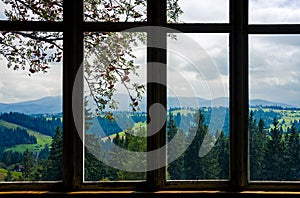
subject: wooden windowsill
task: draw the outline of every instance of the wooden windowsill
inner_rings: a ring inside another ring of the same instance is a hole
[[[193,197],[207,197],[211,198],[216,197],[231,197],[229,198],[236,197],[285,197],[300,197],[300,191],[295,192],[287,191],[243,191],[239,192],[219,191],[173,191],[159,191],[153,192],[131,191],[84,191],[62,192],[36,191],[14,191],[0,192],[0,197],[15,197],[20,196],[29,197],[27,196],[34,197],[84,197],[84,198],[88,196],[89,198],[96,197],[106,198],[107,197],[111,198],[112,197],[141,197],[143,198],[164,197],[168,198],[177,197],[183,198],[188,197],[188,198]]]

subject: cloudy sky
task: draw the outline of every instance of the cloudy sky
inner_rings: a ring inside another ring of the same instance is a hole
[[[228,34],[177,34],[177,41],[168,38],[169,47],[168,50],[168,81],[170,85],[168,94],[174,96],[197,96],[208,99],[217,97],[228,96],[228,54]],[[272,36],[268,35],[251,35],[249,39],[250,50],[250,97],[286,103],[299,106],[300,91],[300,35],[276,35]],[[61,70],[62,66],[53,65],[48,74],[40,74],[29,77],[27,72],[7,70],[5,61],[0,61],[0,102],[6,103],[23,101],[51,95],[61,95]],[[250,0],[249,12],[249,23],[300,23],[300,0],[274,0],[270,1],[262,0]],[[179,3],[184,12],[180,19],[182,22],[228,22],[229,17],[228,13],[229,11],[228,0],[212,0],[208,1],[190,0],[180,0]],[[136,53],[139,58],[137,62],[143,64],[145,61],[145,51],[140,49]],[[141,70],[141,82],[145,82],[145,64]],[[0,3],[0,19],[3,18],[3,7]]]

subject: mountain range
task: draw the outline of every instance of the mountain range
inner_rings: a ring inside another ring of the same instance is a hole
[[[62,96],[51,96],[33,100],[16,103],[0,103],[0,112],[18,112],[26,114],[41,114],[46,113],[50,114],[62,112]],[[199,97],[167,97],[168,108],[185,107],[197,108],[198,107],[220,107],[218,106],[229,107],[229,98],[225,97],[216,98],[211,100],[204,99]],[[276,102],[258,99],[251,99],[250,102],[250,106],[277,106],[285,108],[291,108],[296,106],[287,104]],[[116,94],[114,97],[115,100],[119,101],[119,111],[131,111],[131,108],[129,106],[130,99],[128,95],[122,94]],[[146,98],[143,98],[139,105],[142,111],[146,111]],[[88,102],[89,108],[94,109],[93,104]]]
[[[62,96],[48,96],[50,97],[46,97],[34,100],[27,101],[15,103],[0,103],[0,112],[18,112],[26,114],[41,114],[46,113],[50,114],[57,113],[61,113],[62,111]]]

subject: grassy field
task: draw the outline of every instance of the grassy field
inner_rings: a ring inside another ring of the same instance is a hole
[[[0,181],[4,181],[4,180],[6,176],[8,171],[2,168],[0,168]],[[19,180],[19,179],[22,175],[22,173],[20,172],[11,172],[12,176],[15,181]]]
[[[52,137],[50,136],[44,135],[40,133],[29,129],[18,125],[1,120],[0,121],[0,126],[4,126],[11,129],[17,128],[18,127],[27,130],[30,135],[34,135],[36,137],[37,141],[37,143],[35,144],[22,144],[14,146],[14,147],[8,148],[4,151],[12,150],[10,151],[22,152],[26,151],[26,149],[33,152],[37,152],[43,149],[47,143],[50,146],[52,139]]]
[[[141,129],[139,128],[141,128],[145,129],[146,132],[146,124],[145,122],[137,122],[139,123],[135,123],[132,129],[133,131],[137,131]],[[119,131],[119,135],[120,137],[125,136],[126,130],[126,129],[124,130],[120,132]],[[116,134],[113,134],[108,137],[112,140],[116,137]],[[109,138],[107,137],[101,139],[104,141],[105,141]]]
[[[281,109],[263,108],[250,108],[250,110],[258,110],[260,109],[264,111],[265,112],[270,112],[272,111],[277,113],[280,114],[280,117],[278,118],[279,126],[281,126],[285,132],[289,126],[290,128],[292,124],[295,120],[298,121],[300,120],[300,110],[289,110]],[[269,126],[270,128],[275,127],[272,124]]]

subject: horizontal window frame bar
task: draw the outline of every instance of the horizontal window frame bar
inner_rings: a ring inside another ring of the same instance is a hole
[[[17,191],[23,191],[21,190],[31,191],[40,190],[38,191],[45,190],[50,191],[54,190],[57,191],[64,191],[64,185],[62,181],[55,182],[51,181],[45,181],[33,182],[29,182],[23,181],[25,182],[1,182],[0,185],[0,192],[3,191],[12,191],[10,190]]]
[[[186,33],[230,33],[232,30],[232,26],[229,24],[166,24],[165,26],[161,26],[163,27],[172,29]],[[146,23],[140,22],[122,23],[112,23],[108,22],[104,23],[92,22],[87,22],[83,23],[83,30],[86,32],[95,32],[99,31],[104,32],[114,32],[125,31],[134,28],[151,26],[149,23],[145,22]]]
[[[165,27],[179,31],[185,33],[231,33],[233,28],[231,24],[196,24],[190,23],[188,24],[167,24]]]
[[[146,22],[113,22],[115,23],[109,22],[84,22],[83,25],[83,31],[86,32],[100,32],[98,31],[105,32],[117,32],[124,31],[129,29],[141,27],[150,25]]]
[[[58,32],[64,32],[65,22],[37,21],[6,21],[0,20],[0,31],[35,31]],[[185,33],[231,33],[233,29],[232,24],[228,23],[222,23],[218,24],[212,23],[186,23],[182,24],[166,24],[162,27],[173,29]],[[82,30],[85,32],[96,32],[98,31],[105,32],[109,31],[114,32],[124,31],[133,28],[148,26],[151,25],[147,22],[83,22]],[[247,34],[300,34],[300,24],[274,24],[276,25],[262,24],[256,25],[249,24],[247,30]]]
[[[298,25],[288,25],[284,24],[286,25],[248,25],[248,34],[300,34],[300,24]]]
[[[0,21],[0,31],[33,31],[52,32],[63,32],[64,30],[64,22],[56,22],[38,21]]]
[[[299,192],[300,182],[298,181],[292,182],[294,181],[251,181],[248,183],[248,187],[247,190],[256,190],[275,191],[292,191]]]
[[[82,190],[95,190],[95,189],[103,191],[104,190],[139,190],[144,191],[146,190],[147,182],[148,181],[119,181],[97,182],[92,181],[90,182],[85,182],[81,183],[80,188]]]
[[[27,196],[34,197],[83,197],[90,196],[88,197],[118,198],[124,196],[124,197],[141,198],[139,197],[148,198],[159,197],[164,198],[168,198],[173,197],[171,198],[192,197],[200,197],[209,198],[214,197],[219,198],[232,198],[237,197],[241,198],[258,197],[299,197],[300,192],[291,192],[271,191],[267,192],[263,191],[235,191],[237,192],[231,191],[195,191],[189,190],[185,191],[175,190],[173,191],[161,191],[151,192],[129,191],[77,191],[59,192],[55,191],[53,192],[45,191],[35,192],[23,191],[19,192],[15,191],[0,192],[0,196],[10,197],[14,197],[18,195],[24,197],[29,197]]]
[[[167,180],[166,183],[164,190],[189,190],[193,189],[202,190],[226,190],[230,189],[230,181],[228,180],[176,180],[173,181]]]

